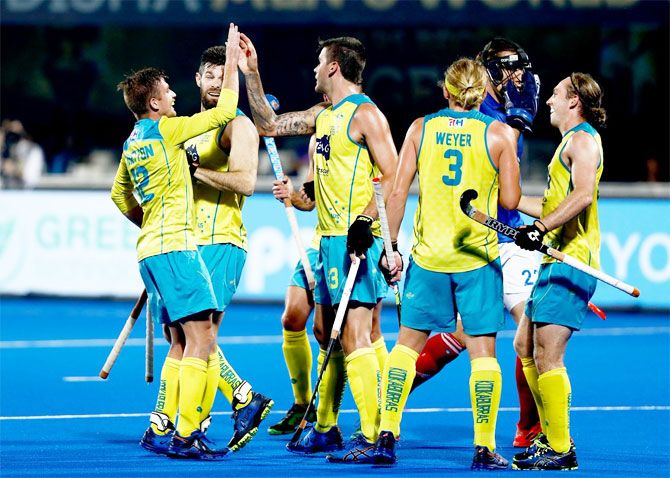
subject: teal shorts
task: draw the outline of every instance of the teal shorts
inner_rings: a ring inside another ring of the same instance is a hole
[[[351,263],[346,246],[347,236],[326,236],[321,238],[319,255],[320,265],[315,272],[316,279],[315,296],[315,302],[324,305],[336,305],[340,303],[347,276]],[[366,259],[360,264],[351,294],[350,301],[372,308],[376,303],[387,295],[388,287],[377,264],[382,250],[382,238],[375,238],[373,244],[365,253]]]
[[[299,260],[295,268],[289,284],[291,286],[296,286],[309,291],[309,287],[302,261]],[[315,274],[318,267],[319,250],[312,248],[308,248],[306,252],[313,274]]]
[[[452,332],[456,327],[456,314],[460,313],[465,333],[474,336],[494,333],[502,329],[504,324],[503,281],[500,260],[496,260],[483,267],[471,271],[455,273],[445,273],[430,271],[418,266],[411,257],[406,273],[402,304],[401,325],[417,330]]]
[[[525,315],[535,323],[557,324],[576,330],[580,330],[588,309],[588,303],[595,291],[597,283],[596,279],[572,267],[562,263],[541,264],[536,283],[526,304]]]
[[[159,323],[170,324],[197,313],[214,310],[218,307],[210,277],[206,267],[198,251],[175,251],[167,253],[148,257],[139,262],[140,273],[148,294],[148,305],[152,318]]]
[[[230,303],[235,292],[239,284],[241,275],[246,259],[246,251],[232,244],[226,243],[221,244],[215,244],[198,246],[199,251],[210,275],[213,288],[218,306],[216,311],[224,311]]]

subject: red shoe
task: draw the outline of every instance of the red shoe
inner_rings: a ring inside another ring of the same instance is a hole
[[[532,443],[533,439],[542,431],[541,424],[538,422],[529,429],[522,429],[517,426],[516,433],[513,442],[513,446],[517,448],[525,448],[529,447]]]

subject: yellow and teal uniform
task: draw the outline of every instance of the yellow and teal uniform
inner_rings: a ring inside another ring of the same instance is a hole
[[[349,126],[360,104],[373,103],[365,94],[353,94],[321,111],[316,119],[316,148],[314,157],[315,195],[318,220],[317,233],[321,235],[320,250],[321,267],[316,275],[317,286],[314,299],[321,304],[339,304],[350,262],[346,248],[346,237],[350,225],[365,209],[372,199],[374,193],[371,179],[379,174],[378,168],[374,165],[366,146],[355,141],[349,136]],[[382,248],[382,244],[379,221],[374,221],[372,228],[375,239],[360,266],[350,301],[371,305],[386,296],[387,288],[376,264]]]
[[[223,311],[230,303],[239,283],[243,267],[246,260],[247,242],[247,232],[242,221],[242,209],[246,196],[227,190],[220,190],[199,181],[194,181],[193,186],[195,209],[196,243],[211,277],[218,305],[218,310]],[[221,149],[220,140],[227,125],[223,125],[217,129],[209,131],[189,140],[185,144],[186,154],[199,163],[203,168],[226,173],[229,169],[229,152]],[[237,109],[237,116],[244,114]]]
[[[600,233],[597,202],[598,198],[598,186],[603,170],[603,157],[601,137],[590,124],[583,122],[565,133],[548,167],[548,185],[543,197],[542,217],[547,216],[563,202],[573,189],[571,170],[562,159],[562,154],[570,138],[576,133],[582,131],[592,136],[600,150],[600,160],[596,173],[592,203],[578,215],[560,227],[547,233],[545,243],[595,268],[600,268]],[[546,256],[543,261],[536,284],[526,307],[526,315],[535,322],[560,324],[578,331],[587,313],[588,302],[595,291],[597,280],[550,257]],[[547,293],[550,286],[552,293]]]
[[[149,305],[155,320],[174,321],[201,311],[216,308],[216,303],[208,273],[196,248],[194,207],[192,187],[184,145],[187,140],[226,123],[235,116],[238,95],[230,90],[222,90],[217,107],[190,117],[163,117],[158,120],[144,119],[137,121],[131,134],[124,144],[122,156],[112,190],[112,199],[120,210],[125,214],[139,205],[133,195],[133,189],[137,192],[143,212],[143,220],[137,243],[138,259],[142,276],[149,295]]]
[[[456,311],[460,312],[466,334],[477,335],[495,332],[503,326],[502,281],[496,232],[468,218],[460,209],[459,198],[466,189],[476,189],[480,195],[474,202],[475,207],[495,217],[498,203],[498,171],[490,156],[486,139],[487,130],[493,119],[477,111],[459,112],[447,108],[425,117],[417,162],[419,178],[419,202],[414,221],[414,241],[405,284],[403,306],[403,325],[420,330],[454,330]]]

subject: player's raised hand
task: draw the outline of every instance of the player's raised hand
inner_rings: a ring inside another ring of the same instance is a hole
[[[258,73],[258,57],[254,46],[250,38],[243,33],[240,33],[240,40],[241,54],[240,56],[239,67],[243,74],[252,73]]]
[[[239,92],[239,81],[237,69],[240,56],[241,56],[240,39],[238,28],[235,24],[230,23],[226,45],[226,61],[224,67],[224,80],[222,86],[222,88],[230,89],[236,92]]]

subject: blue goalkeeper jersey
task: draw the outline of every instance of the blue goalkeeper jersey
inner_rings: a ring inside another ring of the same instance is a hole
[[[506,124],[506,117],[504,105],[500,103],[488,93],[485,98],[480,107],[480,112]],[[516,228],[523,224],[520,214],[517,210],[507,210],[498,204],[498,220],[512,227]],[[520,135],[517,146],[517,157],[520,161],[523,151],[523,135]],[[498,239],[499,243],[513,242],[513,239],[498,233]]]

